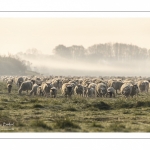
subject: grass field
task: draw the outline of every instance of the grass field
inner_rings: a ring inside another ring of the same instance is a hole
[[[7,94],[6,83],[0,82],[0,132],[81,132],[143,132],[150,132],[150,93],[140,93],[138,97],[126,99],[120,95],[115,98],[85,98],[74,96],[73,95],[71,99],[67,99],[61,96],[60,91],[57,98],[49,98],[37,96],[30,96],[23,92],[22,95],[18,95],[18,88],[14,84],[13,86],[11,94]]]

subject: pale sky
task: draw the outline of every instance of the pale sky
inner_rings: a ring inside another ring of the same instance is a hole
[[[112,42],[111,43],[119,42],[118,43],[132,44],[140,47],[150,49],[150,18],[91,18],[14,18],[10,18],[0,18],[0,54],[5,54],[9,53],[14,54],[21,51],[25,52],[28,48],[29,49],[35,48],[43,53],[51,54],[52,51],[57,45],[62,44],[66,46],[78,45],[82,45],[86,48],[95,44]]]

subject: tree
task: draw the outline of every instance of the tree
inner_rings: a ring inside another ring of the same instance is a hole
[[[67,58],[71,57],[71,50],[69,50],[66,46],[62,45],[60,45],[56,46],[53,50],[53,53],[58,56],[65,57],[63,58]]]

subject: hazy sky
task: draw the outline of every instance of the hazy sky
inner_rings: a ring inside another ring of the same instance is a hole
[[[20,51],[25,51],[28,49],[36,48],[44,53],[51,53],[55,46],[62,44],[66,46],[78,45],[82,45],[86,48],[95,44],[112,42],[111,43],[117,42],[136,45],[140,47],[150,49],[150,18],[0,18],[0,54],[7,54],[8,52],[14,54]]]

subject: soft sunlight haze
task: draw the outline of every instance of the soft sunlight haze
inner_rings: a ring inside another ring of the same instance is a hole
[[[136,45],[140,47],[150,49],[150,43],[149,41],[150,37],[150,18],[0,18],[0,54],[5,54],[9,53],[14,54],[21,51],[25,51],[29,49],[35,48],[43,53],[52,54],[52,51],[57,45],[62,44],[66,46],[81,45],[86,48],[95,44],[112,42],[111,43],[119,42],[117,43],[123,43]]]

